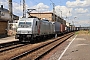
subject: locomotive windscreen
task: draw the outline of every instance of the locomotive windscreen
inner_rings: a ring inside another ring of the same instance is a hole
[[[19,23],[18,27],[21,28],[30,28],[31,26],[31,22],[19,22]]]

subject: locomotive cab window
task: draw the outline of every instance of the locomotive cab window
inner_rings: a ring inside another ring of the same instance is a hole
[[[28,28],[32,27],[31,26],[31,22],[26,22],[27,29]]]

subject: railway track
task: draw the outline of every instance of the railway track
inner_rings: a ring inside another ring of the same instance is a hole
[[[11,42],[5,43],[0,44],[0,49],[4,48],[15,45],[19,44],[21,42],[15,41]]]
[[[20,41],[14,41],[12,42],[0,44],[0,53],[13,49],[21,47],[27,45],[28,43],[27,44],[19,42]]]
[[[31,60],[35,60],[39,59],[44,55],[50,51],[54,48],[59,45],[63,42],[74,34],[75,33],[68,33],[70,34],[66,34],[63,36],[59,37],[55,39],[48,40],[44,42],[42,42],[35,44],[30,44],[17,48],[12,49],[12,50],[1,53],[0,54],[0,60],[6,60],[4,59],[11,60],[29,60],[27,59]]]
[[[17,45],[16,45],[5,47],[1,49],[0,48],[0,53],[13,49],[18,48],[26,45],[24,44],[19,44]]]

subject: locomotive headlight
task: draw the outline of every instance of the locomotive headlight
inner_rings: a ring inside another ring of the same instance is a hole
[[[28,34],[31,34],[31,31],[28,31]]]
[[[31,35],[27,35],[27,37],[31,37]]]

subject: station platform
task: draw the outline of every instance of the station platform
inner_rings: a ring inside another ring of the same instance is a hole
[[[67,42],[65,42],[56,48],[52,51],[50,52],[52,53],[50,53],[45,57],[41,60],[90,60],[90,34],[77,34],[75,35],[69,39],[67,40],[65,41]]]
[[[88,34],[78,34],[80,35],[76,35],[71,41],[65,49],[60,56],[58,60],[90,60],[90,35]]]
[[[11,42],[16,41],[18,41],[18,39],[15,39],[15,36],[9,36],[11,37],[0,38],[0,44]]]

